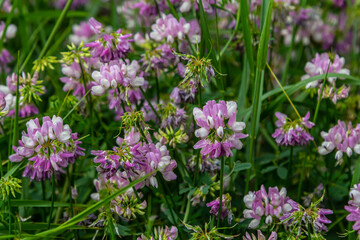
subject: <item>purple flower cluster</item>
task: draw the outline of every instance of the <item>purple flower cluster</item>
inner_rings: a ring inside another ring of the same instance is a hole
[[[228,193],[222,195],[222,203],[221,214],[220,216],[222,220],[227,216],[229,225],[231,223],[233,216],[231,209],[231,198],[229,194]],[[217,220],[219,213],[219,209],[220,201],[219,196],[218,198],[206,204],[207,207],[211,207],[210,213],[215,215]]]
[[[73,34],[72,33],[69,37],[70,42],[75,43],[73,44],[78,45],[82,42],[88,42],[88,40],[96,34],[89,23],[85,21],[81,22],[79,23],[81,24],[75,24],[72,26]]]
[[[79,63],[75,61],[70,65],[62,64],[62,73],[67,77],[61,77],[60,80],[62,82],[66,85],[63,86],[63,91],[67,92],[67,91],[71,90],[73,91],[73,95],[79,97],[79,98],[83,97],[86,93],[94,84],[91,82],[87,82],[85,83],[86,87],[86,91],[84,85],[84,83],[85,79],[82,79],[82,72],[81,68],[82,67],[84,74],[89,74],[91,73],[93,69],[99,69],[100,67],[100,63],[98,59],[96,58],[86,58],[86,57],[83,59],[85,64],[84,65],[83,63],[81,67]]]
[[[310,140],[313,140],[313,138],[307,130],[315,126],[315,124],[309,121],[310,116],[310,112],[307,113],[305,117],[293,121],[284,114],[276,111],[275,115],[278,119],[275,124],[278,127],[272,135],[275,139],[278,145],[292,146],[299,145],[307,145]]]
[[[194,145],[194,149],[201,149],[201,155],[207,155],[211,158],[227,157],[232,156],[232,149],[241,149],[243,145],[240,139],[247,137],[248,135],[242,133],[246,126],[244,122],[236,122],[237,104],[232,101],[225,102],[220,100],[217,104],[215,100],[207,102],[203,109],[200,109],[196,107],[193,109],[193,113],[196,123],[200,128],[195,131],[195,136],[201,139]]]
[[[165,40],[169,43],[172,44],[177,37],[180,41],[181,40],[185,39],[186,34],[188,34],[190,30],[190,24],[186,22],[185,18],[180,18],[179,21],[172,15],[171,14],[167,15],[162,14],[162,17],[156,20],[156,23],[151,26],[152,30],[153,31],[149,34],[151,38],[158,42]]]
[[[318,149],[318,151],[321,155],[325,155],[331,153],[335,148],[337,151],[335,157],[340,163],[345,152],[349,158],[351,157],[354,151],[355,153],[360,154],[360,124],[357,124],[354,129],[350,121],[346,126],[346,123],[342,121],[338,120],[338,124],[333,127],[327,132],[321,131],[321,135],[324,139],[324,141]]]
[[[39,181],[49,179],[53,173],[64,173],[63,168],[67,167],[69,163],[73,164],[76,158],[84,155],[83,148],[79,147],[80,141],[77,141],[78,138],[77,133],[73,133],[68,125],[64,125],[61,117],[53,116],[53,119],[47,116],[43,118],[43,124],[41,126],[38,119],[31,120],[26,123],[27,128],[27,132],[23,132],[21,140],[19,140],[19,146],[17,147],[13,146],[15,153],[9,157],[9,160],[13,162],[20,162],[25,158],[29,161],[23,174],[24,177],[30,177],[31,180]]]
[[[273,223],[275,219],[279,220],[283,215],[288,213],[292,211],[293,207],[291,204],[292,200],[287,196],[287,192],[285,188],[283,188],[279,191],[277,187],[269,187],[268,193],[263,185],[262,185],[259,191],[253,192],[250,191],[247,195],[244,196],[244,203],[247,208],[243,212],[245,219],[254,219],[249,223],[249,228],[257,228],[262,218],[265,217],[265,224],[269,225]]]
[[[345,63],[345,59],[336,55],[333,60],[330,60],[329,54],[325,53],[319,54],[317,53],[315,57],[311,62],[307,62],[305,68],[306,75],[302,76],[301,80],[305,80],[313,76],[324,74],[328,71],[328,73],[337,73],[349,75],[350,71],[343,67]],[[331,98],[331,99],[335,104],[339,100],[347,97],[351,88],[344,86],[340,88],[336,88],[336,83],[337,77],[327,77],[328,84],[325,85],[323,97]],[[306,85],[306,88],[318,88],[319,96],[322,86],[322,79],[315,81],[311,82]]]
[[[140,142],[140,133],[135,132],[135,128],[132,127],[130,131],[126,133],[124,139],[118,137],[117,142],[118,146],[114,147],[112,151],[105,151],[101,150],[97,151],[92,151],[92,154],[96,156],[94,162],[100,164],[97,168],[99,174],[104,175],[106,179],[110,179],[113,176],[122,171],[124,175],[128,176],[131,180],[135,180],[156,170],[160,172],[166,181],[171,181],[177,178],[173,171],[177,166],[176,161],[171,159],[169,152],[165,146],[159,143],[155,144],[151,142],[147,143]],[[156,178],[155,179],[156,173],[154,175],[138,185],[137,188],[141,188],[145,185],[151,185],[157,188],[158,184]]]
[[[354,184],[353,188],[351,188],[349,193],[351,200],[347,203],[350,205],[345,206],[345,210],[349,212],[350,213],[346,218],[347,220],[351,222],[355,222],[356,223],[352,226],[353,230],[357,231],[358,235],[360,235],[360,184]]]
[[[325,224],[328,224],[332,222],[324,215],[329,215],[333,213],[333,211],[329,209],[318,208],[317,205],[319,203],[312,203],[310,207],[306,209],[297,203],[293,201],[290,202],[293,210],[285,214],[280,218],[283,223],[289,225],[287,226],[298,228],[297,231],[300,235],[302,231],[302,224],[307,228],[313,228],[316,233],[325,232],[328,230]]]
[[[125,61],[121,60],[114,60],[104,64],[100,67],[100,71],[95,71],[92,73],[92,77],[94,80],[93,85],[94,85],[91,89],[93,95],[102,96],[105,92],[105,91],[111,88],[114,90],[116,95],[121,96],[122,101],[127,99],[129,90],[138,91],[138,87],[144,86],[145,82],[142,71],[140,71],[140,66],[136,60],[134,60],[130,63],[129,59]]]
[[[173,226],[169,229],[169,227],[168,226],[162,227],[159,226],[158,228],[154,228],[154,237],[152,236],[149,238],[142,234],[141,237],[138,237],[137,240],[153,240],[157,239],[162,240],[176,240],[178,237],[178,230],[177,228]]]
[[[100,37],[92,42],[85,44],[85,47],[89,47],[92,57],[99,57],[101,61],[106,63],[115,60],[125,58],[130,51],[130,45],[131,39],[129,39],[133,34],[127,34],[123,35],[120,28],[117,31],[110,34],[100,34],[104,32],[102,24],[97,21],[93,18],[89,19],[89,23],[94,32]]]
[[[260,230],[257,230],[257,236],[256,236],[253,234],[250,235],[247,231],[246,234],[247,235],[243,236],[243,240],[266,240],[265,236],[264,236]],[[271,234],[267,240],[277,240],[277,233],[275,232],[271,232]]]

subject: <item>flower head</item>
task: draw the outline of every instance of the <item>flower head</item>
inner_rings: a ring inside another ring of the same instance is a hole
[[[264,236],[260,230],[257,230],[257,236],[256,236],[253,234],[250,235],[247,231],[246,234],[247,235],[243,236],[243,240],[266,240],[265,236]],[[275,232],[271,232],[271,234],[267,240],[277,240],[277,233]]]
[[[335,156],[339,164],[342,160],[343,154],[346,153],[348,157],[352,156],[353,152],[360,154],[360,126],[358,123],[354,129],[350,121],[346,126],[345,122],[339,120],[337,125],[333,127],[327,132],[321,131],[321,135],[324,139],[324,141],[318,149],[318,151],[321,155],[325,155],[331,152],[336,149],[337,150]]]
[[[325,53],[319,54],[317,53],[315,57],[311,62],[307,62],[305,68],[306,75],[302,76],[301,80],[305,80],[313,76],[327,73],[337,73],[349,75],[350,71],[343,67],[345,63],[345,59],[342,57],[340,58],[337,54],[330,59],[329,53]],[[327,80],[326,86],[324,90],[323,98],[327,97],[332,99],[335,104],[339,99],[346,98],[350,89],[350,87],[343,86],[341,89],[336,88],[336,83],[337,77],[328,77]],[[311,82],[306,85],[306,88],[317,88],[320,95],[320,93],[322,86],[322,79]]]
[[[38,119],[31,120],[26,123],[27,128],[27,132],[23,132],[21,140],[19,140],[19,146],[14,148],[15,153],[9,157],[9,160],[13,162],[19,162],[27,158],[29,162],[27,165],[23,174],[24,177],[30,177],[30,179],[39,181],[49,179],[53,173],[64,173],[63,168],[67,167],[69,163],[74,163],[75,159],[84,155],[84,149],[78,146],[81,142],[76,140],[78,139],[77,133],[73,133],[68,125],[64,125],[62,118],[54,116],[51,120],[47,115],[44,119],[41,126]]]
[[[243,148],[240,139],[247,137],[248,135],[241,132],[246,126],[244,122],[236,122],[237,104],[232,101],[227,102],[223,101],[216,103],[215,99],[207,102],[203,109],[200,109],[196,107],[193,109],[193,113],[196,123],[200,128],[195,131],[195,136],[202,139],[194,145],[194,149],[201,149],[201,155],[209,155],[210,158],[217,158],[224,156],[228,157],[233,155],[231,151],[234,148],[239,149]]]
[[[223,221],[227,215],[229,224],[231,223],[233,216],[231,209],[231,197],[228,193],[222,195],[222,203],[221,214],[220,216]],[[218,198],[206,204],[207,207],[211,207],[210,213],[214,214],[216,216],[216,220],[218,218],[219,214],[219,207],[220,203],[219,196]]]
[[[275,221],[280,219],[283,215],[292,211],[293,209],[292,203],[293,201],[287,196],[287,192],[285,188],[283,188],[279,191],[277,187],[269,187],[268,193],[263,185],[262,185],[259,191],[253,192],[250,191],[244,198],[244,202],[247,209],[243,210],[244,217],[247,219],[254,219],[249,223],[249,228],[256,228],[260,223],[261,219],[265,218],[265,224],[270,225]]]
[[[350,222],[355,222],[355,223],[352,228],[359,233],[357,234],[360,235],[360,184],[354,184],[353,188],[350,189],[349,195],[351,199],[345,207],[345,210],[349,212],[350,214],[345,218]]]
[[[307,130],[311,128],[316,125],[309,121],[310,116],[310,112],[307,113],[305,117],[293,121],[284,114],[276,111],[275,115],[278,119],[275,124],[278,127],[272,135],[275,139],[278,145],[292,146],[299,145],[307,145],[310,140],[313,140],[313,138]]]

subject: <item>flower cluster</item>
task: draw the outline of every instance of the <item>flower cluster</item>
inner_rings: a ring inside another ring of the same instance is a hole
[[[310,115],[309,111],[301,120],[299,119],[293,121],[284,114],[276,111],[275,115],[278,119],[275,124],[278,127],[272,135],[278,145],[292,146],[299,145],[307,145],[310,140],[313,140],[313,138],[307,130],[315,126],[315,124],[309,121]]]
[[[292,207],[292,211],[285,213],[281,218],[282,223],[288,225],[292,231],[297,233],[297,236],[300,236],[304,234],[308,236],[310,235],[314,237],[315,240],[317,236],[321,236],[321,232],[326,232],[327,228],[325,224],[328,224],[332,222],[325,216],[333,213],[333,210],[320,208],[318,206],[323,199],[323,197],[316,202],[311,204],[309,208],[305,208],[299,204],[293,201],[290,202]]]
[[[349,212],[350,214],[345,218],[350,222],[355,222],[355,223],[352,228],[353,228],[353,230],[357,231],[358,235],[360,235],[360,184],[354,184],[353,188],[351,188],[349,193],[351,200],[349,201],[347,206],[345,206],[345,210]]]
[[[293,209],[291,202],[294,202],[287,196],[287,192],[285,188],[283,188],[279,191],[277,187],[270,187],[267,193],[264,186],[262,185],[259,191],[253,192],[250,191],[247,195],[244,196],[244,203],[247,208],[243,212],[245,219],[254,219],[249,223],[249,228],[257,228],[260,222],[263,217],[265,218],[265,224],[270,225],[276,220],[280,220],[282,216],[292,211]]]
[[[45,88],[42,84],[42,80],[38,80],[38,75],[36,71],[32,77],[29,73],[25,74],[24,71],[20,77],[19,75],[19,89],[20,93],[19,100],[19,115],[21,118],[28,117],[35,114],[38,114],[38,108],[34,106],[34,101],[41,101],[40,96],[45,93]],[[16,95],[17,87],[17,75],[14,73],[6,78],[6,85],[0,85],[0,92],[2,92],[2,95],[6,94],[5,100],[6,104],[5,111],[8,111],[8,116],[14,116],[15,114]]]
[[[110,34],[100,34],[105,32],[101,23],[92,18],[88,21],[93,30],[99,37],[94,41],[86,44],[85,46],[90,48],[90,52],[93,57],[99,57],[102,62],[108,62],[126,57],[126,56],[130,51],[130,45],[131,39],[129,39],[133,34],[122,34],[120,29]]]
[[[82,42],[88,42],[89,39],[95,35],[95,33],[88,22],[84,21],[82,22],[79,23],[81,24],[75,24],[72,26],[73,34],[72,33],[69,37],[70,42],[75,43],[73,44],[78,45]]]
[[[85,57],[80,59],[80,63],[77,61],[73,61],[71,65],[66,64],[62,64],[62,73],[66,76],[60,78],[60,81],[64,83],[63,91],[67,91],[73,90],[73,95],[79,97],[79,98],[83,97],[86,93],[94,84],[88,80],[88,77],[91,73],[93,69],[100,69],[100,61],[96,58],[89,58]],[[86,90],[85,88],[86,85]]]
[[[126,221],[133,219],[135,219],[137,215],[142,215],[145,213],[144,210],[146,208],[147,204],[145,200],[141,202],[141,199],[137,198],[137,197],[133,189],[128,189],[125,193],[118,196],[110,202],[109,207],[112,213]],[[104,175],[99,175],[98,179],[94,179],[94,183],[97,193],[93,193],[91,196],[95,201],[99,201],[103,199],[129,184],[129,182],[126,173],[122,172],[118,172],[107,180]],[[103,216],[100,213],[99,219],[106,219],[111,216]]]
[[[260,230],[257,230],[257,236],[256,236],[253,234],[250,235],[247,231],[246,234],[247,235],[243,236],[243,240],[266,240],[266,238],[265,237]],[[275,232],[271,232],[271,233],[268,239],[267,240],[277,240],[277,233]]]
[[[351,157],[354,151],[355,153],[360,154],[360,126],[358,123],[354,129],[351,122],[347,124],[343,121],[338,120],[338,124],[333,127],[327,132],[322,131],[321,136],[323,137],[324,141],[318,149],[319,154],[324,155],[328,154],[335,149],[337,150],[335,156],[335,157],[340,164],[343,158],[343,154],[346,153],[348,157]]]
[[[231,223],[233,216],[231,209],[231,197],[228,193],[222,195],[222,205],[220,218],[223,220],[227,216],[229,225]],[[207,207],[211,207],[210,213],[215,215],[217,220],[219,215],[219,211],[220,201],[219,196],[218,198],[206,204]]]
[[[162,227],[159,226],[158,228],[154,228],[154,236],[152,236],[149,238],[142,234],[141,237],[138,237],[137,240],[176,240],[178,236],[178,230],[177,228],[173,226],[169,229],[169,227],[168,226]]]
[[[209,155],[210,158],[218,158],[224,156],[228,157],[233,155],[231,150],[234,148],[239,150],[243,147],[240,139],[247,137],[249,135],[241,133],[246,126],[244,122],[236,122],[237,106],[236,102],[230,101],[226,102],[221,100],[217,104],[215,100],[207,102],[203,109],[200,109],[196,107],[193,110],[193,114],[196,122],[200,129],[195,130],[195,136],[201,138],[194,146],[194,149],[201,149],[201,155]]]
[[[180,18],[179,21],[172,15],[171,14],[167,15],[162,14],[162,17],[156,20],[156,23],[151,26],[152,32],[150,33],[150,37],[156,41],[160,42],[161,41],[165,40],[169,43],[172,44],[177,37],[180,41],[181,40],[185,39],[186,34],[188,34],[190,30],[190,24],[186,22],[185,18]]]
[[[306,75],[302,76],[302,81],[314,76],[327,73],[337,73],[349,75],[350,71],[343,67],[345,63],[345,60],[342,56],[341,58],[336,54],[331,60],[328,53],[324,53],[322,54],[316,54],[315,58],[311,62],[307,62],[305,68]],[[331,98],[334,103],[335,103],[339,100],[347,97],[350,91],[350,87],[343,86],[339,88],[336,88],[336,83],[337,77],[328,77],[327,80],[328,84],[325,85],[324,89],[323,98]],[[319,96],[322,86],[323,79],[311,82],[306,85],[306,88],[318,88]]]
[[[47,116],[43,118],[42,124],[41,126],[38,119],[31,120],[26,123],[27,128],[27,132],[23,132],[21,140],[19,140],[19,147],[13,147],[15,153],[9,157],[9,160],[13,162],[19,162],[27,158],[29,162],[26,167],[23,174],[24,177],[30,177],[31,180],[39,181],[49,179],[54,173],[64,173],[63,168],[67,167],[69,163],[73,164],[78,157],[84,155],[83,148],[79,147],[80,141],[77,141],[78,138],[77,133],[73,133],[68,125],[63,125],[63,118],[54,116],[51,118]]]
[[[114,60],[104,64],[100,67],[100,71],[94,71],[92,74],[92,78],[94,79],[92,88],[91,89],[93,95],[100,96],[104,94],[106,90],[113,89],[108,93],[118,97],[114,99],[111,99],[117,103],[113,103],[112,104],[110,100],[110,105],[115,105],[120,106],[120,100],[133,103],[137,102],[137,100],[142,98],[141,90],[138,88],[146,86],[146,82],[143,77],[143,73],[140,69],[140,66],[136,60],[132,60],[131,64],[129,60]]]
[[[150,142],[148,143],[144,143],[140,141],[140,133],[136,132],[133,126],[130,131],[125,133],[125,139],[119,138],[117,140],[118,146],[114,147],[112,151],[92,151],[92,154],[96,156],[94,162],[100,164],[97,168],[99,174],[104,175],[107,180],[121,171],[132,180],[135,180],[145,175],[153,172],[157,170],[162,173],[162,175],[166,181],[170,181],[176,179],[176,175],[173,171],[177,165],[175,160],[172,160],[166,147],[160,143],[155,144]],[[145,185],[151,185],[157,188],[158,184],[156,178],[155,179],[156,172],[144,182],[138,185],[137,188],[141,188]]]
[[[15,192],[20,193],[21,193],[21,188],[22,188],[21,184],[22,182],[20,179],[10,176],[8,177],[1,177],[0,182],[0,196],[2,196],[2,200],[6,199],[5,198],[10,196],[10,192],[15,199]]]

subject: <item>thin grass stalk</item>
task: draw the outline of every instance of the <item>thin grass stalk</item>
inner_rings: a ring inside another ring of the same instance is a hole
[[[11,212],[11,204],[10,195],[8,195],[8,211],[9,215],[8,213],[9,221],[9,223],[8,230],[10,236],[12,232],[12,221],[11,217],[12,219]]]
[[[187,223],[190,211],[191,205],[191,197],[192,197],[191,195],[187,195],[188,199],[187,198],[187,203],[184,217],[182,222],[185,223]]]
[[[251,124],[250,141],[250,148],[248,161],[252,166],[252,168],[247,171],[247,176],[246,180],[245,193],[249,191],[250,178],[252,173],[255,173],[254,162],[254,148],[256,135],[255,137],[256,128],[256,124],[258,115],[259,100],[260,90],[260,85],[261,81],[260,80],[260,76],[262,71],[257,68],[255,78],[255,85],[254,94],[253,105],[254,105],[253,109],[253,113],[252,117]]]
[[[57,21],[50,35],[45,44],[45,45],[39,55],[38,59],[42,59],[45,55],[47,51],[50,46],[51,43],[54,38],[56,33],[62,22],[66,16],[69,9],[73,1],[74,0],[68,0]]]
[[[55,175],[53,172],[52,177],[52,190],[51,203],[51,207],[49,217],[47,229],[48,229],[49,231],[51,222],[53,210],[54,209],[55,193]]]
[[[20,74],[19,70],[19,66],[18,64],[17,72],[17,76],[16,93],[16,97],[15,112],[14,123],[13,138],[12,145],[15,146],[17,145],[18,137],[18,131],[19,123],[18,125],[19,119],[19,103],[20,99],[19,82],[19,74]],[[9,160],[8,166],[11,168],[12,164]],[[20,54],[18,51],[18,59],[20,58]]]
[[[291,41],[287,54],[286,58],[285,65],[283,72],[282,79],[281,77],[281,82],[284,86],[286,80],[288,71],[291,58],[291,55],[293,47],[295,42],[295,38],[298,28],[298,26],[296,25],[292,27],[294,28],[293,29]]]
[[[146,96],[144,91],[140,86],[139,90],[140,89],[145,99],[146,100],[153,111],[158,119],[160,120],[158,121],[161,121],[161,117],[160,116],[157,112],[153,106],[151,102]]]
[[[289,185],[290,187],[291,185],[292,172],[293,162],[293,146],[291,146],[290,149],[289,163],[288,166],[287,181],[287,182]]]
[[[221,161],[220,172],[220,185],[219,202],[219,206],[217,220],[217,228],[219,228],[221,220],[222,204],[223,187],[223,178],[225,163],[225,159],[222,155]]]
[[[220,60],[220,59],[230,45],[233,41],[234,36],[235,38],[236,33],[238,30],[240,22],[240,6],[239,6],[236,17],[236,24],[231,36],[230,37],[221,51],[220,52],[219,44],[218,45],[219,57],[219,62]],[[217,40],[219,43],[218,31],[218,26],[217,29]],[[215,14],[217,12],[216,8],[215,10]],[[216,21],[217,19],[217,13],[216,15]]]
[[[10,12],[7,16],[4,30],[3,30],[0,41],[0,52],[3,48],[3,44],[5,39],[7,29],[9,25],[10,24],[15,11],[16,7],[12,7]],[[14,2],[14,6],[17,6],[18,5],[17,2],[19,0],[15,0]]]
[[[286,97],[300,120],[302,120],[302,118],[296,108],[288,95],[280,82],[277,78],[275,74],[273,72],[270,66],[266,63],[266,65],[268,68],[271,74],[274,78],[283,92]]]
[[[325,83],[327,79],[329,69],[331,61],[329,61],[329,62],[325,76],[323,80],[321,90],[318,101],[317,102],[317,103],[314,115],[313,123],[316,124],[316,122],[317,118],[320,105],[320,104],[322,97],[325,84]]]

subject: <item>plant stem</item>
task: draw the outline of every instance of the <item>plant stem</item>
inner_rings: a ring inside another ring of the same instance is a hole
[[[251,122],[252,122],[252,126],[250,134],[250,142],[249,161],[248,161],[252,166],[252,168],[247,171],[247,176],[246,180],[245,193],[249,190],[250,179],[252,172],[255,173],[254,162],[254,148],[256,135],[255,137],[256,127],[256,125],[258,113],[260,89],[260,85],[261,81],[260,80],[260,76],[262,71],[257,68],[256,70],[255,81],[254,99],[253,102],[254,107],[253,108],[253,114]]]
[[[191,197],[193,196],[188,195],[188,198],[186,208],[184,217],[183,221],[185,224],[188,220],[189,215],[191,206]]]
[[[328,67],[324,78],[322,84],[321,90],[318,101],[317,102],[317,103],[314,115],[313,123],[315,124],[317,119],[319,108],[322,97],[325,84],[327,78],[330,65],[331,62],[329,61]]]
[[[47,229],[50,229],[50,227],[52,216],[53,211],[54,207],[55,193],[55,173],[52,173],[52,192],[51,203],[51,207],[49,217]]]
[[[219,202],[219,206],[217,220],[217,228],[219,228],[221,220],[222,204],[223,187],[223,176],[224,172],[225,158],[223,157],[221,158],[220,175],[220,187]]]
[[[307,157],[305,156],[304,160],[303,158],[303,163],[302,165],[300,178],[298,186],[297,197],[297,202],[299,202],[301,194],[302,189],[302,185],[304,177],[306,164]]]
[[[288,168],[287,183],[290,184],[289,187],[291,184],[292,173],[293,161],[293,146],[290,147],[290,152],[289,161]]]
[[[12,218],[11,213],[11,204],[10,195],[8,195],[8,205],[9,221],[9,230],[8,228],[9,232],[9,235],[11,235],[12,229],[12,223],[11,216]]]
[[[60,26],[68,11],[73,1],[74,0],[68,0],[56,23],[54,27],[41,52],[39,55],[38,59],[40,59],[45,56],[45,55],[47,51],[50,46],[50,44],[55,36],[55,34]]]
[[[144,91],[140,86],[140,89],[145,99],[146,100],[153,111],[158,119],[159,119],[160,122],[161,120],[161,118],[155,109],[150,101],[146,96]]]

